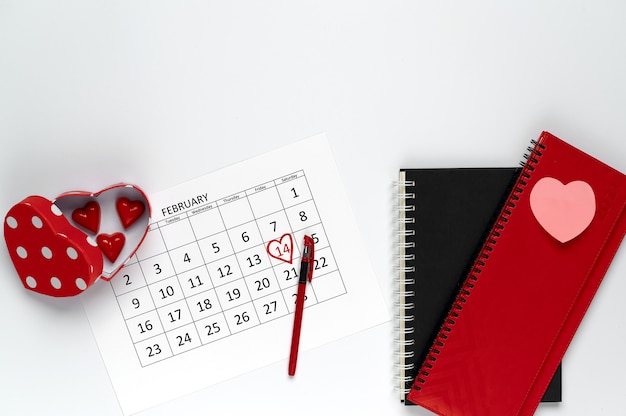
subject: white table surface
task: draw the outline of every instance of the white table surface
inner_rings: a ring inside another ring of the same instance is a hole
[[[626,4],[622,1],[528,1],[524,2],[382,1],[50,1],[0,0],[0,209],[3,217],[12,205],[32,193],[51,198],[73,188],[95,190],[120,181],[135,183],[151,193],[320,132],[327,133],[372,264],[390,308],[393,300],[393,257],[392,184],[400,167],[516,166],[529,141],[545,129],[626,173]],[[20,284],[5,248],[0,251],[0,328],[0,415],[122,415],[79,298],[51,299],[27,292]],[[286,377],[286,360],[140,413],[144,416],[219,414],[248,415],[299,414],[428,415],[426,410],[401,406],[394,388],[393,326],[390,322],[301,355],[296,379]],[[626,247],[621,248],[564,359],[562,404],[540,405],[536,415],[625,415],[626,368],[625,341]]]

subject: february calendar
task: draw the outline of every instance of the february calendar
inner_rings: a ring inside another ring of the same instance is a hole
[[[315,244],[313,279],[307,292],[300,350],[312,348],[389,320],[388,314],[367,258],[326,139],[320,135],[212,173],[149,197],[152,212],[150,228],[142,246],[111,282],[101,282],[83,295],[83,303],[124,414],[131,414],[280,360],[288,358],[304,234],[311,236]]]

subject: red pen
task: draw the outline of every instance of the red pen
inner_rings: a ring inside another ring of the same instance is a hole
[[[306,281],[312,282],[314,255],[314,241],[309,235],[304,235],[304,248],[301,260],[301,265],[299,278],[293,329],[288,373],[290,377],[295,375],[302,319],[305,299]]]

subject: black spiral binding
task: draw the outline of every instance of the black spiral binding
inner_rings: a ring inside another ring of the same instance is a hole
[[[415,357],[415,352],[411,347],[415,342],[409,335],[414,332],[413,322],[415,318],[412,311],[415,305],[410,300],[415,294],[410,288],[416,282],[412,275],[415,271],[414,261],[415,255],[408,252],[416,247],[412,237],[415,235],[415,229],[410,225],[415,223],[415,217],[410,213],[416,210],[411,201],[415,198],[415,194],[409,189],[416,185],[413,181],[406,181],[404,172],[400,171],[400,181],[397,184],[397,197],[398,201],[397,210],[398,240],[395,252],[398,253],[397,264],[398,295],[396,303],[396,332],[399,338],[397,342],[398,350],[399,383],[402,401],[408,393],[413,380],[412,376],[415,365],[411,359]]]
[[[527,148],[528,153],[524,155],[525,162],[519,162],[523,168],[502,208],[498,217],[487,237],[470,271],[454,301],[419,371],[412,388],[418,391],[421,390],[441,351],[444,347],[450,333],[472,290],[479,280],[479,276],[490,256],[510,217],[520,198],[519,195],[524,192],[530,178],[545,150],[546,146],[539,141],[531,140],[532,145]]]

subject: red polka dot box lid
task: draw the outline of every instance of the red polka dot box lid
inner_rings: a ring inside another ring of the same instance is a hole
[[[56,297],[65,297],[80,294],[101,277],[105,280],[111,280],[136,251],[147,234],[150,221],[150,206],[144,192],[134,185],[118,184],[95,193],[76,191],[61,194],[54,202],[40,196],[30,196],[12,207],[4,219],[4,233],[7,247],[16,270],[25,288],[35,292]]]

